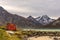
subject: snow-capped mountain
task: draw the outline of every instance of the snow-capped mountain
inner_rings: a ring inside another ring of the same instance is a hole
[[[43,25],[46,25],[54,21],[55,20],[50,18],[46,15],[41,16],[43,17],[37,17],[36,20]]]
[[[30,16],[26,19],[28,19],[34,23],[36,24],[40,24],[34,17]]]
[[[51,25],[60,25],[60,16],[58,19],[51,23],[54,23]]]
[[[52,19],[46,15],[44,15],[40,17],[35,18],[31,16],[30,16],[27,18],[25,18],[25,17],[14,14],[10,13],[2,7],[0,7],[0,26],[5,25],[8,23],[12,23],[17,25],[18,29],[19,27],[22,28],[31,28],[35,29],[44,28],[60,28],[60,17],[56,20]]]
[[[30,16],[27,18],[34,21],[35,19],[31,16]]]
[[[0,26],[5,25],[8,23],[12,23],[17,25],[18,29],[19,27],[22,28],[39,28],[40,26],[40,24],[38,24],[30,20],[29,20],[26,18],[22,16],[10,13],[2,7],[0,5]]]
[[[37,19],[35,20],[39,21],[41,17],[40,16],[34,19]]]
[[[60,18],[57,19],[45,26],[43,27],[45,28],[56,29],[60,29]]]

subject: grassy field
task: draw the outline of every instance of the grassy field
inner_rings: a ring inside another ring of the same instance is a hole
[[[0,40],[24,40],[30,37],[39,36],[37,37],[42,36],[60,36],[60,29],[18,29],[18,27],[16,31],[11,31],[15,33],[9,33],[5,31],[9,31],[10,30],[6,30],[5,26],[1,26],[0,29]]]

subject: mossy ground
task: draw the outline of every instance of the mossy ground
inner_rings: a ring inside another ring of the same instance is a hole
[[[6,32],[6,31],[1,29],[0,32],[0,40],[22,40],[15,35],[11,35]]]
[[[23,39],[19,38],[17,34],[22,34],[18,31],[14,31],[13,30],[14,34],[10,34],[5,31],[9,31],[5,29],[7,28],[4,26],[0,26],[0,40],[21,40]]]

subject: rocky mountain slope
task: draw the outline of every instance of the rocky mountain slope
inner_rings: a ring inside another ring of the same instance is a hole
[[[56,29],[60,29],[60,18],[58,18],[58,19],[45,26],[44,25],[44,29],[46,27],[47,28]]]
[[[17,25],[18,27],[25,28],[38,28],[36,26],[40,27],[40,25],[35,23],[36,22],[32,22],[32,20],[30,20],[21,16],[15,15],[17,14],[12,14],[5,10],[4,8],[0,7],[0,25],[4,25],[8,23],[13,23]]]
[[[40,21],[37,21],[34,17],[30,16],[26,19],[30,20],[37,25],[43,25],[38,22]]]
[[[2,7],[0,5],[0,27],[2,25],[6,25],[8,23],[12,23],[17,25],[17,27],[24,28],[31,28],[35,29],[46,28],[60,28],[60,18],[56,19],[58,20],[52,19],[46,15],[44,15],[40,17],[35,18],[31,16],[30,16],[26,18],[23,17],[15,14],[12,14],[7,11]]]
[[[43,25],[46,25],[54,21],[54,19],[52,19],[46,15],[41,16],[43,17],[37,17],[36,20]]]

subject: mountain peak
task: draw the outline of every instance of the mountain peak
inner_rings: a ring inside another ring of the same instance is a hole
[[[44,15],[40,18],[42,18],[45,19],[43,18],[50,19],[47,15]]]
[[[31,15],[27,18],[31,18],[32,16]]]
[[[29,16],[28,19],[35,19],[31,16]]]
[[[0,7],[0,10],[4,9],[1,5]]]
[[[48,24],[53,21],[51,18],[46,15],[44,15],[42,16],[37,18],[36,20],[40,22],[39,23],[43,24],[44,25]]]
[[[0,8],[0,15],[3,14],[7,12],[1,5]]]
[[[42,16],[46,16],[48,15],[44,15]]]
[[[35,19],[31,16],[29,16],[28,19]]]

